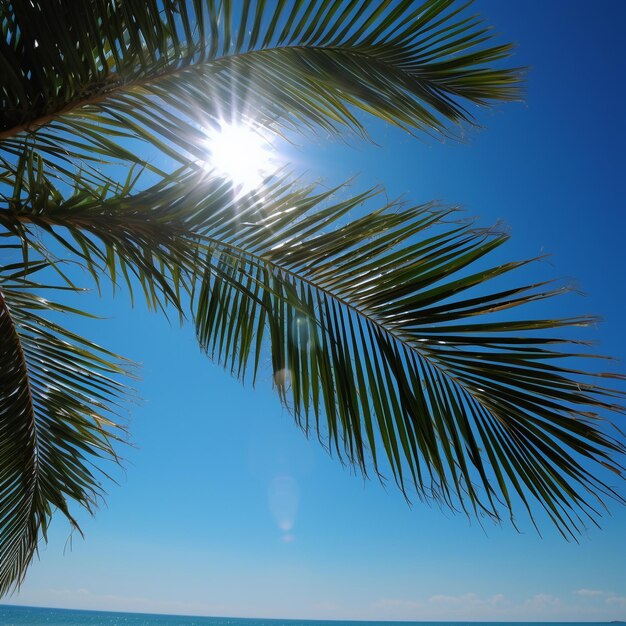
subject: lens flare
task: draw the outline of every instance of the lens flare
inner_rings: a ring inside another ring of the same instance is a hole
[[[222,176],[231,180],[234,186],[244,192],[250,192],[261,187],[264,180],[273,170],[271,145],[261,133],[249,125],[222,123],[219,128],[209,131],[207,139],[207,149],[209,153],[205,166],[216,171]]]

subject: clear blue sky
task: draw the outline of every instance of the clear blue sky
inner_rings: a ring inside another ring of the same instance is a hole
[[[122,297],[114,303],[92,297],[91,308],[111,317],[107,322],[84,323],[79,330],[103,344],[144,364],[139,388],[145,402],[132,410],[131,429],[136,448],[126,450],[127,464],[95,519],[81,518],[86,540],[75,535],[71,550],[66,550],[69,527],[59,518],[14,603],[65,607],[215,615],[333,619],[496,620],[626,620],[626,509],[614,507],[599,529],[591,528],[578,544],[568,544],[544,522],[542,538],[522,519],[520,534],[509,527],[484,526],[416,502],[411,509],[396,490],[354,476],[298,431],[272,391],[270,368],[254,390],[243,387],[199,354],[191,328],[180,329],[138,307],[132,312]],[[625,371],[626,254],[625,233],[626,53],[623,42],[626,3],[615,0],[592,4],[576,0],[477,0],[475,6],[504,38],[518,42],[514,63],[530,66],[526,103],[502,106],[494,112],[476,111],[485,128],[468,134],[463,144],[418,141],[379,124],[371,127],[380,147],[354,142],[348,147],[316,137],[284,152],[297,168],[336,183],[360,172],[355,188],[384,182],[391,196],[404,194],[416,203],[432,199],[461,204],[485,226],[501,219],[509,225],[513,240],[498,253],[506,261],[551,252],[551,258],[533,267],[534,276],[573,277],[586,296],[561,298],[541,310],[555,314],[598,313],[605,321],[583,337],[599,341],[599,351],[621,359],[613,371]]]

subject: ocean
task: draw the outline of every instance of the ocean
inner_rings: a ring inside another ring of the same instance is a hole
[[[199,617],[167,615],[90,611],[14,606],[0,606],[0,626],[7,626],[217,626],[392,626],[460,626],[466,625],[478,626],[483,623],[492,626],[568,626],[580,626],[581,622],[393,622],[371,621],[328,621],[210,617]],[[585,626],[606,626],[607,623],[585,622]]]

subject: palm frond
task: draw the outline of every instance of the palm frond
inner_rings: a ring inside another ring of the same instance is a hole
[[[545,334],[548,330],[594,323],[594,318],[545,319],[519,318],[501,312],[562,292],[543,283],[493,290],[491,281],[525,264],[515,263],[475,270],[481,259],[508,239],[505,235],[463,223],[441,224],[451,210],[429,206],[406,207],[392,204],[348,222],[343,217],[369,198],[370,193],[324,207],[325,194],[297,199],[283,189],[283,194],[264,198],[263,203],[242,208],[236,222],[226,210],[214,215],[204,235],[208,249],[204,281],[194,297],[198,339],[208,353],[243,379],[251,366],[255,378],[264,349],[269,349],[276,387],[303,430],[316,432],[340,456],[367,473],[370,466],[379,474],[381,458],[403,491],[499,519],[502,508],[512,516],[516,497],[526,506],[532,519],[532,501],[541,504],[562,534],[573,536],[598,515],[602,496],[624,501],[614,488],[597,478],[588,463],[622,475],[618,457],[626,451],[617,430],[612,437],[599,416],[608,411],[623,413],[623,392],[602,386],[603,373],[590,374],[572,365],[581,356],[569,339]]]
[[[163,177],[146,191],[136,193],[136,185],[139,175],[131,170],[122,184],[102,174],[97,181],[79,171],[68,177],[74,187],[58,185],[47,175],[44,160],[32,151],[22,155],[15,164],[6,163],[5,180],[0,179],[0,225],[22,242],[23,262],[28,265],[29,255],[46,258],[57,271],[61,269],[57,258],[50,253],[50,238],[81,263],[100,289],[103,276],[108,276],[115,287],[122,285],[128,288],[132,297],[137,289],[144,294],[149,307],[166,311],[169,305],[182,314],[181,292],[189,288],[185,273],[194,266],[196,258],[193,231],[193,216],[178,209],[176,203],[180,196],[178,191],[172,197],[172,189],[188,181],[179,171]],[[227,186],[227,182],[220,179],[222,194]],[[219,197],[219,187],[213,192]]]
[[[80,313],[37,295],[43,286],[33,282],[29,275],[46,265],[39,263],[26,269],[20,264],[2,268],[0,279],[0,596],[20,584],[35,553],[40,536],[45,538],[52,513],[57,509],[78,529],[68,504],[72,500],[92,512],[102,491],[98,474],[103,470],[95,469],[94,462],[117,458],[112,444],[123,432],[114,420],[128,391],[116,379],[126,372],[116,356],[63,328],[49,319],[50,314],[61,312]]]
[[[194,2],[171,0],[163,4],[132,0],[85,3],[79,9],[64,0],[41,2],[16,0],[3,8],[4,43],[0,51],[1,83],[0,141],[4,150],[20,155],[27,139],[21,131],[40,130],[28,139],[33,149],[49,158],[140,160],[136,151],[128,150],[128,138],[134,136],[177,159],[201,158],[205,127],[243,117],[268,125],[285,125],[298,131],[306,126],[336,132],[345,125],[364,135],[366,129],[355,112],[359,110],[410,130],[449,134],[451,124],[474,120],[466,105],[519,98],[520,71],[500,68],[497,63],[510,54],[511,45],[490,45],[491,34],[480,18],[466,13],[466,6],[453,6],[452,0],[429,0],[420,5],[407,0],[395,4],[364,1],[265,2]]]
[[[444,223],[452,210],[429,205],[413,207],[391,204],[353,220],[345,217],[373,199],[371,191],[333,204],[334,189],[318,194],[279,178],[256,195],[237,196],[226,181],[197,168],[132,194],[113,195],[102,201],[71,198],[40,217],[50,229],[64,229],[75,242],[88,237],[89,245],[67,247],[96,274],[106,270],[114,278],[119,264],[141,279],[143,288],[158,301],[162,282],[168,287],[177,274],[176,307],[191,295],[191,315],[196,323],[199,342],[209,354],[243,379],[251,366],[254,380],[268,350],[278,392],[304,430],[315,430],[328,447],[364,472],[389,468],[403,492],[499,518],[503,508],[513,515],[514,499],[522,500],[532,517],[531,500],[540,502],[561,532],[574,534],[599,514],[593,498],[621,496],[587,469],[587,459],[621,474],[618,457],[625,447],[599,423],[601,413],[621,410],[622,393],[598,384],[604,374],[588,374],[572,365],[578,356],[568,339],[546,335],[547,330],[593,323],[594,318],[542,319],[514,318],[509,310],[561,292],[542,283],[490,290],[491,282],[525,264],[517,262],[481,269],[481,259],[508,239],[504,234],[456,222]],[[29,232],[39,221],[26,209],[5,217]],[[153,273],[145,270],[145,259],[149,257]]]

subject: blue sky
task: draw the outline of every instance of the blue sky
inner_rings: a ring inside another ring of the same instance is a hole
[[[626,508],[613,507],[599,529],[591,528],[577,544],[567,543],[544,522],[541,537],[520,517],[521,531],[468,521],[465,517],[415,503],[409,508],[396,489],[361,479],[329,457],[315,441],[303,438],[272,392],[269,367],[255,389],[244,388],[198,352],[191,328],[180,329],[138,307],[131,311],[125,299],[99,301],[94,294],[90,307],[110,318],[105,322],[83,323],[80,330],[103,345],[143,363],[139,389],[145,402],[132,409],[131,428],[135,448],[126,449],[127,464],[95,519],[81,518],[86,540],[76,536],[67,550],[69,528],[58,519],[14,603],[65,607],[215,615],[333,619],[592,620],[626,619],[626,538]],[[336,183],[356,174],[355,189],[384,182],[391,197],[403,194],[415,203],[436,199],[461,206],[484,225],[505,221],[513,239],[497,253],[503,261],[552,254],[532,268],[533,277],[562,277],[575,281],[585,296],[568,296],[542,305],[548,314],[598,313],[604,323],[580,335],[598,342],[598,351],[621,359],[612,370],[625,372],[626,262],[623,171],[626,134],[624,111],[626,63],[622,40],[626,5],[619,1],[590,4],[573,0],[477,0],[475,6],[504,38],[518,43],[513,63],[530,66],[526,102],[476,112],[485,129],[468,132],[462,143],[416,140],[377,123],[371,126],[379,147],[351,141],[349,147],[320,137],[300,139],[300,147],[282,148],[297,170]]]

